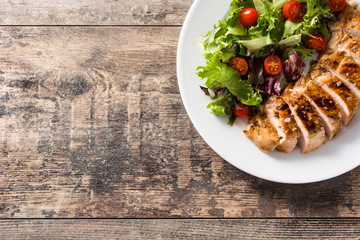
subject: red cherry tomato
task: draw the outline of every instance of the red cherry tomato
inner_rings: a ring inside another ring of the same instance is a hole
[[[329,5],[331,9],[335,12],[337,12],[341,11],[345,8],[346,4],[346,0],[329,0]]]
[[[264,66],[265,72],[272,75],[276,75],[280,73],[282,69],[282,65],[281,60],[278,56],[274,55],[271,55],[267,57],[264,62]]]
[[[256,24],[258,18],[258,14],[256,10],[257,9],[251,8],[245,8],[239,12],[238,18],[241,25],[247,28],[248,28]]]
[[[240,118],[242,118],[249,119],[253,117],[254,113],[254,111],[252,107],[244,104],[240,102],[238,102],[236,106],[233,109],[233,111],[234,115]]]
[[[240,57],[235,57],[231,59],[228,65],[229,66],[235,69],[241,75],[245,75],[247,73],[248,69],[248,64],[246,60],[244,58]]]
[[[324,36],[320,34],[313,34],[314,37],[309,37],[305,45],[306,47],[310,49],[314,49],[319,53],[324,53],[326,49],[326,41]]]
[[[283,8],[283,13],[284,17],[294,22],[298,22],[302,21],[305,14],[305,9],[303,5],[300,2],[296,1],[290,1],[285,4]]]

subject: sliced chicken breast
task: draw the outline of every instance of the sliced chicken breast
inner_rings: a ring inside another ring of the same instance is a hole
[[[289,107],[300,130],[299,145],[302,153],[307,153],[311,151],[315,150],[321,146],[325,143],[325,132],[324,127],[319,116],[313,108],[310,103],[301,92],[297,91],[293,91],[292,89],[288,89],[283,95],[282,97]]]
[[[360,102],[360,9],[347,3],[346,7],[339,15],[338,21],[329,24],[332,35],[328,43],[326,52],[319,57],[317,63],[311,67],[308,78],[303,76],[296,84],[289,85],[280,97],[274,96],[269,97],[259,113],[251,120],[245,133],[262,151],[267,152],[276,149],[288,153],[298,144],[302,153],[307,153],[320,147],[326,142],[326,138],[331,139],[337,134],[341,127],[341,121],[345,126],[349,123],[355,114]]]
[[[358,106],[358,101],[356,97],[352,91],[345,85],[344,85],[342,81],[335,76],[333,76],[330,72],[326,71],[323,74],[312,79],[316,83],[326,92],[334,99],[339,106],[342,114],[342,120],[344,125],[347,125],[351,120],[355,114]]]
[[[266,114],[270,121],[273,125],[277,131],[277,132],[281,138],[280,142],[276,149],[282,152],[289,153],[296,147],[300,133],[299,129],[288,105],[283,99],[278,96],[270,96],[266,101],[262,109]]]
[[[264,152],[270,152],[272,151],[279,145],[281,138],[277,132],[275,128],[270,121],[263,112],[259,112],[259,113],[249,120],[247,130],[244,130],[244,133],[248,136],[246,137],[250,138],[259,149]]]

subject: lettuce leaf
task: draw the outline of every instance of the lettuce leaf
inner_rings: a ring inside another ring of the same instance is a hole
[[[209,88],[220,87],[224,87],[228,89],[231,94],[235,96],[238,100],[247,105],[256,106],[261,106],[262,98],[258,91],[254,90],[251,86],[241,79],[241,75],[235,70],[224,63],[222,63],[217,55],[214,55],[211,60],[208,61],[206,66],[199,66],[197,69],[197,73],[199,77],[206,80],[205,86]]]
[[[260,50],[261,49],[267,46],[272,44],[272,42],[269,42],[267,38],[267,37],[263,36],[265,37],[260,37],[255,39],[249,40],[239,40],[236,42],[243,45],[247,48],[252,51]]]
[[[285,26],[282,38],[286,38],[292,35],[301,33],[309,35],[313,34],[316,32],[320,33],[325,36],[326,39],[329,39],[330,34],[327,25],[328,20],[334,18],[334,15],[329,6],[325,1],[321,0],[303,0],[300,2],[304,2],[304,6],[306,10],[303,21],[297,23],[289,20],[285,20]]]
[[[267,1],[268,0],[263,0],[262,3],[263,8],[264,6],[264,11],[261,15],[260,13],[258,19],[257,24],[250,28],[249,29],[249,35],[250,39],[254,39],[259,38],[266,36],[269,36],[270,41],[273,43],[277,43],[280,39],[282,35],[281,35],[283,31],[283,21],[282,11],[281,9],[277,10],[274,9],[273,4]]]
[[[286,49],[283,54],[285,59],[288,56],[291,50],[295,50],[296,52],[301,58],[306,59],[311,57],[316,51],[315,49],[311,49],[305,48],[306,47],[299,45],[301,46],[291,47]]]
[[[300,34],[296,34],[298,35],[293,35],[287,38],[280,41],[279,44],[279,45],[283,47],[287,47],[294,46],[300,44],[302,37],[301,39],[302,35]]]

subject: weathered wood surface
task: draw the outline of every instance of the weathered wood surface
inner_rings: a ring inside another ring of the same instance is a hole
[[[194,0],[83,0],[79,1],[75,0],[61,0],[56,1],[52,0],[10,0],[8,1],[1,1],[0,16],[0,25],[181,25],[193,1]]]
[[[79,220],[15,220],[11,221],[5,220],[0,221],[0,233],[0,239],[4,239],[11,240],[32,239],[36,240],[41,239],[84,239],[88,240],[93,239],[144,239],[148,240],[155,239],[236,239],[242,240],[247,239],[295,239],[299,240],[318,239],[359,239],[360,235],[360,220],[351,220],[347,219],[337,220],[310,220],[288,219],[216,220],[103,220]]]
[[[176,46],[181,27],[1,27],[0,35],[0,218],[162,218],[285,217],[359,217],[360,203],[360,173],[358,169],[337,178],[324,182],[305,185],[286,185],[267,182],[248,175],[226,163],[209,148],[193,127],[183,107],[177,86],[176,71]]]

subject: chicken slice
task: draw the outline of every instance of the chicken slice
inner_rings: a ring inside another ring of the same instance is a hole
[[[316,83],[336,101],[340,108],[342,115],[342,120],[344,125],[348,124],[355,114],[359,103],[356,97],[352,91],[345,85],[344,85],[342,81],[335,76],[333,76],[330,72],[326,71],[321,75],[311,79]]]
[[[313,79],[324,74],[324,73],[328,72],[328,69],[332,69],[334,70],[338,68],[340,64],[346,56],[346,52],[342,51],[337,51],[333,52],[327,52],[319,57],[318,62],[312,66],[312,67],[309,74],[311,79]]]
[[[267,99],[262,110],[265,112],[270,121],[273,125],[277,131],[277,132],[281,138],[280,143],[276,149],[279,151],[287,153],[291,152],[296,146],[300,135],[299,129],[297,125],[289,107],[283,99],[277,96],[272,96]]]
[[[263,152],[270,152],[272,151],[279,145],[281,138],[274,127],[271,123],[270,121],[263,112],[259,112],[259,113],[255,115],[251,120],[250,118],[248,125],[247,130],[243,130],[247,137],[252,140],[257,147]]]
[[[288,105],[300,130],[299,145],[302,153],[307,153],[317,149],[325,143],[325,132],[324,127],[319,116],[313,108],[310,103],[300,91],[295,91],[292,89],[287,89],[282,96],[284,100]]]
[[[354,93],[360,103],[360,68],[358,65],[351,57],[347,56],[345,51],[335,51],[335,52],[327,54],[322,55],[319,59],[317,63],[311,68],[310,74],[310,78],[313,80],[320,76],[324,75],[328,71],[337,77]]]
[[[312,80],[309,80],[306,85],[302,92],[306,99],[310,102],[312,106],[318,114],[321,119],[324,126],[326,135],[330,141],[333,137],[337,134],[341,127],[342,121],[342,114],[339,106],[330,94],[329,94]]]
[[[345,56],[344,58],[337,69],[330,69],[329,67],[330,72],[337,76],[340,80],[342,80],[345,85],[355,94],[359,101],[360,103],[360,67],[351,57]]]
[[[343,31],[344,30],[340,30],[332,32],[331,40],[328,42],[327,47],[327,51],[329,52],[342,51],[346,52],[346,55],[353,57],[356,62],[360,63],[360,40],[359,38],[352,35]]]

